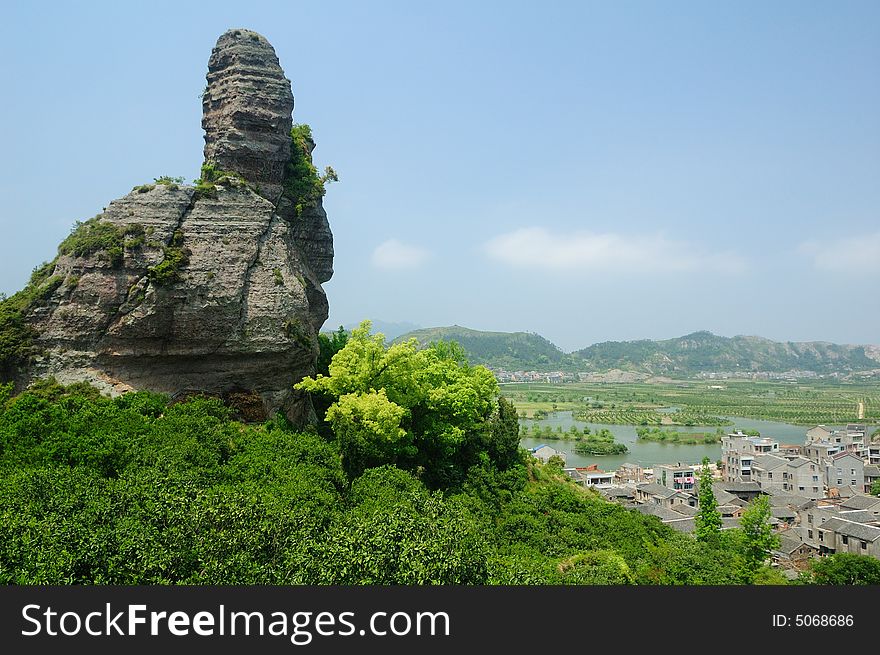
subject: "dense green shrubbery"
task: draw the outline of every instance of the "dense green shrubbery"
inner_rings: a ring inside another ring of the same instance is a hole
[[[241,425],[218,399],[198,398],[175,404],[160,395],[140,391],[109,400],[85,383],[66,387],[47,380],[14,397],[11,385],[0,386],[0,583],[216,584],[693,584],[780,583],[780,576],[762,565],[768,539],[761,507],[754,507],[748,530],[721,531],[714,539],[699,542],[673,530],[656,519],[608,502],[569,481],[558,465],[540,465],[518,450],[517,414],[511,404],[497,401],[492,380],[460,360],[460,351],[444,345],[419,352],[405,344],[387,348],[363,329],[327,342],[337,349],[320,386],[338,408],[347,397],[352,415],[364,414],[364,423],[341,421],[330,410],[327,437],[294,431],[280,418],[261,425]],[[815,581],[874,580],[877,565],[830,566],[815,568]],[[369,443],[369,436],[393,434],[408,433],[385,445]]]
[[[217,400],[200,398],[169,406],[165,397],[141,391],[110,400],[84,384],[65,388],[49,381],[13,398],[10,386],[0,387],[0,583],[351,583],[428,584],[510,582],[540,583],[637,580],[650,564],[645,547],[661,547],[676,536],[656,520],[607,503],[568,483],[557,473],[516,463],[503,470],[489,463],[471,466],[459,485],[431,492],[414,473],[387,465],[369,469],[350,482],[335,445],[313,434],[296,433],[275,422],[249,427],[231,420],[230,411]]]

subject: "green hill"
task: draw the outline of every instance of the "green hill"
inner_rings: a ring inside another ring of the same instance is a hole
[[[783,372],[791,370],[813,371],[817,373],[842,373],[880,369],[880,348],[873,346],[842,345],[823,342],[777,342],[760,337],[748,336],[725,337],[702,331],[667,340],[612,341],[599,343],[571,353],[566,353],[550,341],[535,333],[517,332],[485,332],[457,326],[416,329],[397,338],[396,342],[415,337],[422,346],[435,341],[456,341],[464,347],[471,363],[509,370],[609,371],[613,369],[662,375],[693,375],[701,372],[724,371],[752,371]]]
[[[605,370],[614,368],[660,374],[690,374],[712,371],[757,371],[780,372],[791,370],[813,371],[820,373],[861,371],[880,368],[880,360],[875,349],[864,346],[842,345],[820,342],[776,342],[765,338],[750,336],[722,337],[703,330],[678,338],[656,341],[603,342],[572,353],[589,369]]]
[[[522,332],[485,332],[457,326],[417,329],[398,337],[395,341],[404,341],[415,337],[422,346],[438,341],[456,341],[464,348],[471,363],[510,370],[574,370],[576,366],[572,358],[551,342],[538,334]]]

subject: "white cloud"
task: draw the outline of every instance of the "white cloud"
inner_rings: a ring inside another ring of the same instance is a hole
[[[706,271],[734,273],[743,271],[746,267],[744,259],[733,253],[715,253],[705,252],[684,242],[671,240],[661,235],[645,235],[635,236],[612,233],[599,234],[582,231],[554,234],[540,226],[520,229],[494,237],[486,245],[486,251],[491,258],[509,265],[558,271],[595,270],[629,272],[673,272]]]
[[[809,256],[817,269],[832,272],[856,273],[861,274],[868,272],[880,272],[880,230],[878,232],[858,237],[846,237],[835,240],[821,241],[812,240],[801,243],[798,249],[800,253]]]
[[[401,242],[395,239],[390,239],[377,246],[372,253],[372,264],[378,268],[391,270],[412,269],[417,268],[430,257],[430,253],[421,247]]]

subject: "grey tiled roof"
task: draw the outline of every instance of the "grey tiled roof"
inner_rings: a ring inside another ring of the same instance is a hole
[[[834,515],[837,517],[852,521],[862,523],[869,523],[877,521],[877,517],[867,510],[851,510],[845,509]]]
[[[833,531],[839,534],[860,539],[871,542],[880,539],[880,528],[850,521],[840,518],[831,518],[819,527],[823,530]]]
[[[801,509],[812,502],[809,498],[802,496],[784,493],[782,494],[771,494],[769,498],[771,507],[788,507]]]
[[[760,485],[756,482],[722,482],[720,485],[724,490],[730,493],[743,492],[760,492]]]
[[[866,509],[871,508],[879,503],[880,503],[880,498],[866,495],[854,495],[840,504],[841,508],[852,509]]]
[[[674,519],[683,517],[683,515],[665,507],[656,504],[647,503],[638,506],[636,509],[643,514],[656,516],[662,520]]]
[[[770,454],[767,454],[756,457],[753,463],[753,467],[757,466],[765,470],[774,470],[785,466],[789,462],[784,458]]]
[[[795,530],[790,530],[778,534],[780,545],[776,551],[786,554],[790,554],[804,544],[802,540]]]
[[[679,492],[675,491],[657,483],[648,483],[637,485],[638,490],[649,494],[659,496],[662,498],[668,498]]]
[[[634,498],[634,492],[631,488],[617,487],[609,487],[611,488],[601,489],[600,492],[603,496],[610,498]]]
[[[714,483],[712,486],[713,490],[716,500],[719,504],[729,504],[733,500],[738,498],[736,496],[724,490],[720,483]]]
[[[880,466],[874,464],[864,465],[864,473],[866,477],[876,477],[880,476]]]
[[[798,515],[794,511],[787,507],[771,507],[771,516],[772,516],[778,519],[794,519]]]

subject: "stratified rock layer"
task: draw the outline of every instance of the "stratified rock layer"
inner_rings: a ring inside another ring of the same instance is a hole
[[[209,59],[206,90],[203,96],[203,114],[202,125],[205,131],[205,162],[214,162],[220,169],[239,173],[266,198],[275,204],[281,195],[285,166],[290,154],[290,134],[294,101],[289,81],[285,76],[273,48],[264,37],[252,31],[238,29],[229,31],[220,37]]]
[[[314,372],[318,332],[328,315],[328,304],[321,283],[332,275],[332,236],[321,202],[297,214],[280,195],[285,163],[289,157],[292,95],[271,46],[256,33],[237,29],[222,35],[211,57],[203,123],[206,133],[206,157],[223,169],[240,174],[247,182],[225,177],[211,193],[198,194],[193,187],[160,184],[139,188],[110,204],[97,220],[120,228],[143,227],[144,239],[129,241],[120,262],[99,251],[85,256],[60,255],[52,275],[65,278],[42,307],[34,308],[26,318],[35,331],[40,353],[17,381],[20,387],[36,378],[52,375],[62,382],[88,381],[114,394],[143,388],[176,395],[202,393],[260,399],[266,416],[280,410],[299,424],[314,419],[309,400],[292,389],[293,383]],[[165,260],[173,249],[186,254],[176,276],[163,280],[150,270]]]

